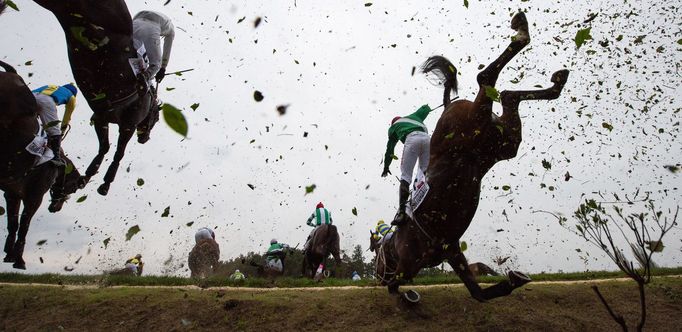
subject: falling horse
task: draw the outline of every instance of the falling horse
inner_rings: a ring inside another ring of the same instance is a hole
[[[215,240],[211,239],[201,239],[190,252],[188,258],[188,265],[190,269],[192,278],[205,278],[211,275],[218,266],[220,251],[219,246]]]
[[[445,109],[438,122],[430,142],[430,157],[426,181],[431,188],[406,225],[400,227],[393,236],[396,253],[395,265],[389,267],[394,273],[387,283],[389,293],[401,295],[405,299],[418,301],[419,295],[412,291],[400,294],[399,286],[414,277],[422,268],[437,266],[446,259],[476,300],[483,301],[510,294],[514,289],[530,281],[529,276],[513,270],[508,273],[509,279],[484,289],[479,286],[468,267],[467,261],[460,249],[459,240],[470,224],[478,206],[482,178],[495,163],[515,157],[521,141],[521,122],[518,112],[519,102],[526,100],[550,100],[558,98],[568,78],[568,69],[555,72],[551,78],[552,87],[542,90],[520,91],[504,91],[499,94],[503,113],[499,117],[492,112],[492,100],[489,93],[495,85],[502,68],[529,43],[528,25],[524,13],[517,13],[512,19],[510,27],[518,32],[499,57],[477,75],[479,90],[474,101],[462,100],[450,102],[450,90],[457,90],[456,68],[443,56],[431,56],[424,64],[422,72],[438,74],[443,80],[445,89],[443,98]]]
[[[337,267],[341,264],[340,253],[340,238],[336,226],[329,224],[322,224],[324,225],[317,226],[310,238],[304,252],[304,257],[302,271],[303,276],[314,277],[316,271],[320,264],[324,263],[330,254],[333,256]]]
[[[129,62],[129,58],[137,58],[137,51],[133,44],[132,31],[132,19],[124,0],[93,1],[89,0],[33,0],[38,4],[52,12],[56,17],[65,33],[69,59],[75,80],[93,112],[92,120],[99,142],[99,150],[80,180],[80,186],[84,187],[92,176],[96,174],[109,148],[108,123],[114,123],[119,125],[119,133],[115,156],[104,177],[104,183],[99,186],[97,191],[102,195],[106,195],[114,179],[127,145],[137,128],[143,131],[150,130],[158,117],[158,109],[151,92],[146,83],[137,80]],[[155,107],[153,111],[149,111],[151,106]]]
[[[4,248],[6,255],[3,262],[14,262],[13,267],[19,269],[26,269],[23,254],[27,233],[32,218],[42,202],[43,196],[53,184],[58,176],[66,176],[66,186],[55,190],[68,194],[75,191],[74,176],[79,176],[71,163],[70,174],[65,174],[64,167],[60,170],[49,163],[37,165],[38,158],[27,151],[26,146],[33,141],[40,128],[37,118],[38,106],[32,93],[23,80],[12,67],[5,63],[0,61],[0,65],[6,72],[0,72],[0,141],[4,142],[0,146],[0,188],[4,193],[7,205],[8,233]],[[22,201],[25,206],[19,218],[19,211]],[[53,200],[61,205],[64,200]]]

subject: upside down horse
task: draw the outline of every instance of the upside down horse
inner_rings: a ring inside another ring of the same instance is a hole
[[[19,269],[25,269],[26,265],[23,256],[27,233],[32,219],[42,202],[44,194],[52,187],[58,177],[67,180],[56,189],[50,193],[59,192],[61,200],[52,200],[61,207],[64,197],[62,193],[69,194],[75,192],[78,173],[74,168],[70,167],[71,171],[67,175],[64,167],[56,167],[49,163],[37,165],[37,157],[27,152],[26,147],[40,130],[40,126],[37,119],[38,107],[33,94],[13,67],[1,61],[0,65],[4,70],[0,75],[0,141],[4,142],[0,146],[0,189],[4,192],[7,208],[8,233],[4,247],[5,257],[3,261],[7,263],[13,263],[13,267]],[[22,202],[24,209],[19,215]],[[65,158],[70,165],[73,164]]]
[[[493,101],[486,93],[486,88],[494,87],[502,68],[530,42],[527,19],[521,11],[512,18],[511,27],[517,33],[503,53],[477,75],[479,90],[474,101],[462,100],[451,102],[450,91],[457,91],[456,69],[449,60],[441,56],[431,56],[422,67],[423,72],[436,74],[442,79],[445,89],[443,97],[445,109],[438,121],[430,142],[430,159],[426,176],[430,189],[424,200],[405,225],[398,228],[393,237],[397,257],[395,266],[390,267],[396,272],[392,278],[383,282],[388,288],[389,293],[399,295],[408,300],[418,300],[417,292],[400,293],[399,286],[414,277],[422,268],[436,266],[446,260],[464,283],[473,298],[481,302],[498,297],[509,295],[514,289],[530,281],[529,277],[519,271],[509,271],[509,279],[486,288],[480,287],[468,267],[467,260],[460,249],[459,240],[471,223],[478,205],[483,177],[498,161],[511,159],[516,156],[522,138],[520,117],[518,112],[519,102],[529,100],[550,100],[558,98],[568,78],[568,70],[556,71],[551,78],[552,86],[546,89],[523,91],[502,91],[499,96],[503,112],[499,117],[491,111]]]
[[[96,174],[109,148],[108,123],[118,124],[119,130],[118,140],[114,157],[104,177],[104,183],[97,188],[99,194],[106,195],[114,179],[128,143],[137,129],[141,131],[149,131],[158,119],[158,109],[152,91],[148,84],[137,79],[130,66],[128,59],[137,57],[132,35],[132,19],[124,0],[33,0],[38,4],[52,12],[56,17],[65,34],[70,65],[77,84],[93,112],[92,119],[99,143],[98,152],[80,180],[79,187],[84,187],[92,176]]]

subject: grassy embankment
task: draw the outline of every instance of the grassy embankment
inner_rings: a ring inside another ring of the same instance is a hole
[[[110,286],[120,285],[135,286],[181,286],[194,285],[205,287],[233,286],[238,287],[278,287],[282,288],[301,287],[359,286],[377,286],[377,280],[367,279],[356,282],[346,279],[329,278],[319,283],[303,278],[279,278],[275,279],[251,278],[241,281],[231,281],[224,277],[213,277],[203,280],[198,280],[182,277],[160,276],[144,276],[140,277],[95,275],[78,275],[44,274],[36,275],[13,273],[0,273],[0,282],[19,283],[37,283],[48,284]],[[593,271],[586,272],[543,274],[530,275],[533,281],[559,281],[603,279],[625,277],[621,271]],[[417,285],[456,284],[461,283],[460,279],[453,274],[432,276],[424,276],[416,278],[412,284]],[[662,268],[652,271],[653,275],[661,276],[668,275],[682,275],[682,267],[676,268]],[[495,283],[507,277],[500,276],[498,277],[480,277],[477,281],[485,283]]]

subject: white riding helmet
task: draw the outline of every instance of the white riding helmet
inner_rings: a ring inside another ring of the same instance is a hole
[[[275,244],[279,242],[277,240],[273,238],[270,242],[270,244]]]

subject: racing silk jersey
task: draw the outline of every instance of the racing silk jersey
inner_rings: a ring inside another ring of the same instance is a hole
[[[376,229],[377,233],[384,237],[390,232],[391,232],[391,226],[387,224],[383,223],[385,224],[381,224],[377,225]]]
[[[231,279],[236,280],[246,279],[243,273],[239,272],[236,272],[232,274]]]
[[[331,214],[327,209],[322,207],[323,208],[317,208],[313,214],[309,217],[307,221],[307,225],[314,227],[321,226],[319,225],[326,224],[332,224],[332,219]]]
[[[266,256],[269,259],[278,258],[277,254],[281,253],[284,249],[288,247],[289,246],[285,244],[276,243],[272,244],[271,244],[267,251]]]
[[[133,264],[137,266],[141,265],[140,264],[140,260],[137,260],[139,259],[133,257],[133,258],[128,259],[126,262],[126,264]]]
[[[133,17],[133,20],[139,19],[143,19],[158,24],[160,28],[160,36],[164,38],[163,47],[163,53],[161,61],[161,67],[165,68],[169,61],[172,45],[175,33],[174,32],[174,26],[171,21],[169,17],[161,13],[153,11],[141,11]]]
[[[407,135],[415,131],[421,131],[428,134],[428,130],[426,126],[423,122],[428,115],[433,110],[427,105],[422,105],[416,112],[401,118],[391,125],[388,130],[388,141],[384,159],[384,170],[388,170],[391,163],[394,152],[394,149],[398,141],[405,142]]]
[[[65,105],[65,111],[61,126],[62,128],[66,127],[69,123],[71,119],[72,114],[75,109],[76,105],[76,96],[68,89],[64,87],[55,85],[46,85],[31,91],[36,94],[40,93],[49,96],[54,100],[56,105]]]

